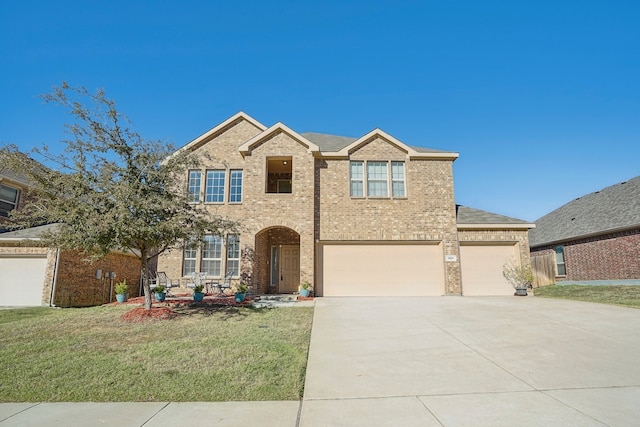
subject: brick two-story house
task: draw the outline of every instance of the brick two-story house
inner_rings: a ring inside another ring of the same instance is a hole
[[[195,250],[172,249],[160,256],[157,268],[185,284],[193,271],[205,271],[210,279],[218,279],[233,270],[235,277],[249,281],[256,293],[294,293],[302,281],[310,281],[317,296],[386,295],[508,295],[514,292],[502,277],[502,266],[507,258],[529,264],[527,232],[533,225],[523,221],[456,205],[454,198],[453,165],[458,153],[409,146],[378,128],[357,139],[314,133],[298,133],[281,123],[267,127],[241,111],[180,149],[189,151],[203,159],[202,169],[185,171],[185,178],[193,203],[200,203],[217,214],[241,222],[241,233],[220,238],[210,236]]]

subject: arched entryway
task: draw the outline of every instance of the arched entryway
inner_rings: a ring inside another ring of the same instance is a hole
[[[273,293],[292,293],[297,292],[300,281],[300,235],[294,230],[287,227],[276,227],[265,228],[256,235],[255,240],[254,282],[257,288],[257,292],[266,294]]]

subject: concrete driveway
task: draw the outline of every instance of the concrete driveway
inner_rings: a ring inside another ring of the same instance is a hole
[[[618,426],[638,425],[640,418],[640,310],[595,304],[527,297],[425,297],[417,298],[317,298],[303,403],[299,422],[301,426],[599,426],[605,425]]]

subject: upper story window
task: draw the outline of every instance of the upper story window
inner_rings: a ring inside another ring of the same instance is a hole
[[[227,201],[230,203],[241,203],[243,190],[243,171],[239,169],[235,170],[213,169],[205,171],[205,177],[204,199],[202,197],[202,189],[203,171],[199,170],[190,170],[188,173],[188,200],[192,203],[198,203],[202,201],[206,203],[223,203]]]
[[[200,202],[201,184],[201,180],[202,172],[198,170],[190,170],[189,173],[188,183],[189,201],[192,202]]]
[[[564,250],[564,246],[558,246],[554,248],[555,253],[556,267],[557,275],[560,276],[565,276],[566,274],[566,270]]]
[[[205,195],[205,203],[224,203],[225,183],[225,170],[207,170],[206,174]]]
[[[19,190],[5,185],[0,185],[0,216],[7,217],[10,211],[15,209],[17,206]]]
[[[242,203],[243,176],[243,170],[230,170],[230,179],[229,202],[232,203]]]
[[[390,193],[393,198],[406,198],[406,187],[405,166],[404,162],[396,161],[350,161],[350,196],[356,198],[388,198]]]
[[[269,157],[267,161],[266,192],[269,193],[292,193],[292,157]]]

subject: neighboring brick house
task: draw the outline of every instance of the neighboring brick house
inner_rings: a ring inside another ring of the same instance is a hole
[[[0,234],[9,230],[8,226],[11,224],[9,213],[14,210],[18,210],[23,208],[27,199],[27,192],[31,184],[27,176],[19,171],[14,171],[7,166],[4,160],[0,158]]]
[[[640,176],[627,181],[616,184],[578,198],[564,205],[536,221],[536,229],[529,232],[531,256],[534,261],[544,260],[549,262],[534,263],[543,265],[551,263],[551,281],[570,281],[574,282],[597,281],[618,281],[640,283]]]
[[[169,250],[159,257],[158,269],[186,284],[193,271],[205,271],[213,281],[232,271],[237,281],[241,278],[253,286],[256,293],[295,293],[303,280],[310,282],[318,296],[375,295],[507,295],[514,292],[502,277],[502,266],[509,257],[528,265],[528,230],[534,226],[527,222],[455,205],[452,167],[458,153],[409,146],[378,128],[357,139],[314,133],[297,133],[280,122],[268,128],[246,114],[240,112],[181,148],[202,159],[202,169],[184,171],[185,183],[194,203],[200,203],[216,214],[239,221],[243,226],[240,234],[218,238],[210,235],[197,250]]]
[[[44,247],[39,244],[41,233],[56,225],[46,225],[37,227],[0,234],[0,306],[31,306],[46,305],[64,307],[92,306],[115,301],[115,293],[112,294],[111,281],[96,279],[96,271],[115,272],[115,279],[113,283],[127,279],[129,297],[138,296],[141,271],[139,261],[135,256],[115,252],[91,263],[84,260],[86,256],[75,251]]]

